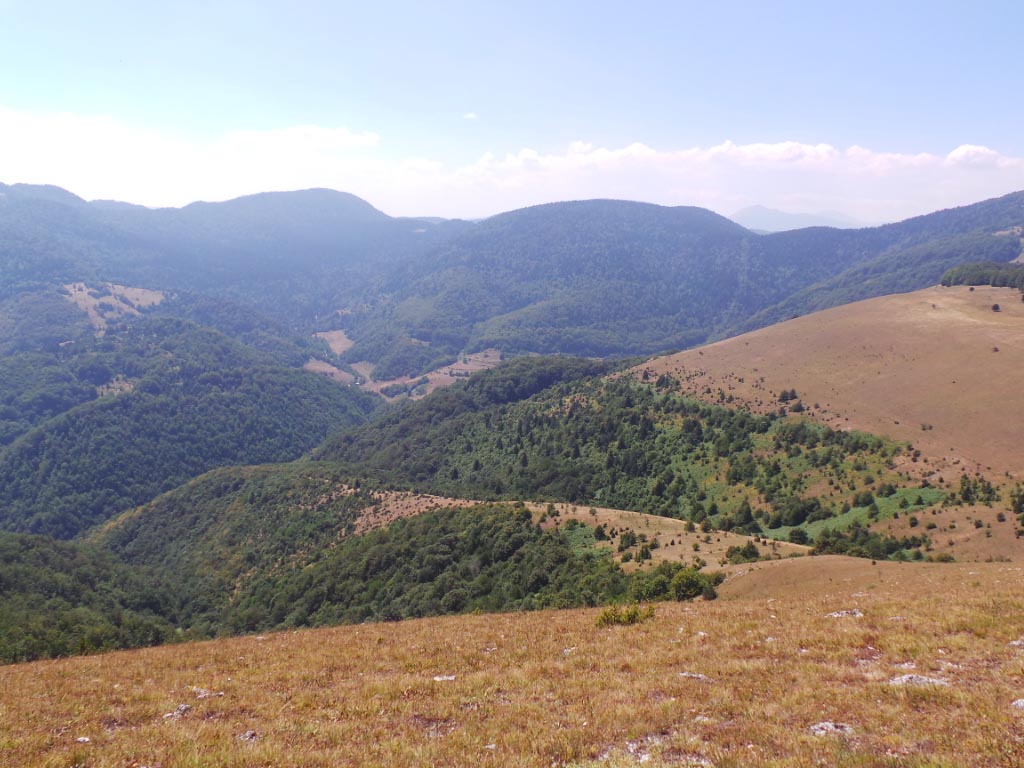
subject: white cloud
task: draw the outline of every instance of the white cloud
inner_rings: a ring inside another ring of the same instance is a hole
[[[603,147],[577,140],[558,153],[525,147],[512,152],[485,154],[460,166],[445,165],[428,155],[395,159],[387,154],[387,137],[340,127],[297,126],[265,131],[235,131],[210,140],[184,139],[106,116],[27,113],[0,107],[0,181],[58,184],[88,199],[111,198],[151,205],[181,205],[197,199],[219,200],[258,191],[325,186],[358,194],[388,213],[476,217],[543,202],[600,197],[643,200],[668,205],[701,205],[727,214],[753,202],[794,211],[838,210],[866,221],[892,220],[1024,189],[1024,159],[966,143],[945,154],[884,152],[855,145],[844,149],[827,144],[793,141],[739,144],[727,140],[712,146],[661,150],[639,142],[617,147]]]
[[[463,114],[463,119],[468,120],[475,120],[479,119],[479,115],[475,112],[470,111]]]

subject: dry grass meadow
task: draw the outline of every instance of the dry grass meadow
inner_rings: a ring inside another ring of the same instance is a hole
[[[160,305],[166,296],[163,292],[149,289],[128,287],[110,283],[102,284],[102,288],[90,289],[85,283],[79,282],[64,285],[65,297],[88,316],[89,322],[100,336],[104,332],[108,321],[139,314],[139,309]]]
[[[621,535],[628,531],[643,537],[645,543],[658,542],[657,548],[652,550],[652,559],[641,567],[650,567],[663,560],[678,562],[708,570],[716,570],[726,562],[726,553],[730,547],[742,547],[752,541],[750,537],[723,531],[702,532],[698,529],[690,531],[686,521],[632,511],[564,504],[526,503],[537,518],[552,507],[558,513],[556,517],[550,516],[542,525],[546,527],[563,524],[572,518],[591,526],[603,526],[609,534],[608,541],[598,543],[617,552]],[[807,554],[809,547],[765,539],[754,539],[762,558],[775,559]],[[636,570],[637,562],[632,561],[621,564],[626,571]]]
[[[1021,438],[1021,416],[1024,412],[1024,390],[1018,378],[1024,367],[1024,304],[1019,291],[1006,288],[935,287],[917,292],[880,297],[812,314],[744,335],[649,362],[636,371],[675,376],[689,393],[716,402],[731,396],[734,403],[757,411],[778,410],[781,391],[795,388],[810,417],[838,429],[858,429],[910,442],[923,452],[934,472],[958,477],[964,471],[980,471],[994,482],[1024,478],[1024,442]]]
[[[388,399],[395,399],[386,396],[382,391],[388,387],[410,385],[422,379],[426,379],[426,384],[416,389],[412,399],[419,399],[438,389],[450,386],[459,380],[467,378],[474,373],[495,367],[502,361],[502,353],[496,349],[489,349],[466,355],[450,365],[443,366],[418,377],[406,376],[389,380],[372,380],[374,365],[366,361],[353,364],[352,368],[363,378],[362,389],[380,394]]]
[[[717,601],[658,605],[655,617],[639,625],[596,628],[599,609],[447,618],[274,634],[0,668],[0,745],[5,766],[182,767],[208,766],[614,766],[1016,766],[1024,764],[1024,712],[1013,704],[1024,697],[1024,648],[1014,644],[1024,633],[1024,583],[1021,566],[1002,564],[902,564],[822,556],[736,567]]]

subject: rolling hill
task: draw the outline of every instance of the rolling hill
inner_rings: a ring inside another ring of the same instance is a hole
[[[612,361],[524,355],[465,380],[449,369],[451,388],[387,408],[343,384],[360,376],[415,373],[477,347],[516,353],[575,351],[607,358],[691,345],[791,310],[896,287],[914,287],[950,266],[985,258],[999,270],[1020,253],[1021,194],[868,230],[813,228],[762,237],[706,210],[603,200],[537,206],[476,223],[392,219],[358,198],[320,189],[156,211],[107,202],[88,203],[54,188],[5,187],[0,202],[0,267],[9,278],[0,300],[0,448],[0,529],[88,539],[102,550],[33,540],[43,562],[73,562],[94,612],[69,618],[66,635],[91,627],[106,638],[84,649],[136,642],[116,622],[133,605],[101,594],[132,582],[172,599],[139,619],[163,639],[171,627],[193,636],[472,610],[591,604],[632,595],[652,600],[698,578],[685,569],[806,551],[888,559],[1017,557],[1018,460],[1011,432],[991,404],[1017,408],[1011,375],[1019,366],[1021,303],[993,288],[951,288],[879,300],[858,315],[857,304],[647,364],[627,375]],[[396,489],[458,500],[414,518],[378,500]],[[671,517],[671,534],[653,536],[623,526],[630,512]],[[43,609],[37,594],[7,594],[21,617]],[[40,647],[71,647],[41,624]],[[716,350],[765,350],[760,362]],[[401,390],[430,389],[433,382],[410,377]],[[480,542],[508,540],[499,557]],[[337,382],[298,369],[332,370]]]
[[[946,474],[948,479],[979,472],[995,481],[1024,477],[1024,454],[1016,421],[1009,415],[1024,412],[1024,393],[1017,384],[1017,374],[1024,365],[1024,304],[1019,291],[1009,288],[946,286],[872,299],[824,311],[644,364],[635,372],[652,376],[669,375],[692,395],[717,402],[724,398],[756,412],[778,412],[781,392],[794,389],[810,416],[836,429],[858,429],[910,442],[925,455],[930,473]]]
[[[934,285],[950,266],[975,261],[1011,262],[1022,250],[1013,228],[1024,222],[1024,192],[875,228],[844,230],[819,227],[759,236],[707,210],[604,200],[548,204],[491,217],[385,280],[386,298],[346,317],[345,328],[357,344],[344,355],[351,362],[366,360],[377,364],[377,379],[419,374],[453,359],[457,353],[495,347],[506,351],[621,356],[684,348],[818,309],[876,295]]]
[[[322,189],[253,195],[222,203],[197,203],[181,208],[152,209],[108,201],[87,202],[58,188],[27,185],[0,185],[0,299],[73,282],[111,282],[153,289],[187,291],[230,299],[307,328],[319,314],[327,314],[351,302],[363,300],[382,271],[429,250],[470,225],[465,222],[391,218],[353,195]]]
[[[1016,228],[1024,225],[1024,192],[880,227],[846,230],[817,227],[761,236],[707,210],[608,200],[557,203],[509,212],[478,222],[391,218],[353,195],[321,189],[255,195],[221,203],[196,203],[180,209],[150,209],[107,201],[87,202],[55,187],[0,186],[0,324],[52,342],[55,324],[67,338],[82,330],[53,301],[53,290],[68,283],[112,283],[168,292],[164,310],[204,322],[189,313],[196,301],[225,302],[272,317],[296,332],[344,330],[356,344],[343,355],[344,362],[372,364],[375,379],[420,375],[465,354],[493,347],[502,351],[621,356],[677,350],[818,309],[897,290],[914,290],[934,283],[950,266],[980,260],[1007,262],[1021,254]],[[50,308],[33,324],[16,320],[26,301]]]

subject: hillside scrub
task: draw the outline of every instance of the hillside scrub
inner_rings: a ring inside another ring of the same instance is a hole
[[[334,465],[298,463],[290,466],[217,470],[96,532],[94,540],[168,589],[176,597],[166,616],[191,638],[295,627],[401,619],[460,612],[525,610],[602,604],[622,599],[646,601],[714,596],[715,577],[696,573],[687,581],[683,564],[663,563],[645,571],[627,575],[614,560],[609,549],[597,547],[593,528],[572,519],[564,527],[540,527],[523,505],[482,505],[426,511],[364,534],[355,533],[356,521],[379,503],[378,494],[363,482],[358,488]]]
[[[891,467],[902,446],[867,434],[832,430],[804,419],[751,413],[703,403],[676,394],[672,379],[644,383],[625,376],[562,382],[517,401],[488,405],[470,397],[468,388],[437,393],[372,423],[337,435],[318,451],[319,458],[340,462],[352,472],[380,483],[458,497],[501,499],[525,498],[607,506],[688,520],[722,530],[787,538],[794,528],[821,528],[850,510],[847,494],[868,494],[883,487],[888,494],[907,494],[905,482]],[[859,518],[851,515],[834,524],[844,528]],[[521,367],[540,364],[527,359]],[[886,504],[887,515],[897,507]]]

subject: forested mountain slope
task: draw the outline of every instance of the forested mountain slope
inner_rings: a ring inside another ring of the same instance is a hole
[[[672,379],[643,382],[624,375],[565,380],[516,401],[466,407],[471,388],[458,385],[388,414],[370,424],[338,433],[316,452],[318,458],[339,463],[353,473],[382,484],[463,497],[544,499],[629,509],[705,523],[710,527],[786,538],[799,528],[798,543],[869,520],[865,509],[873,505],[873,520],[898,508],[926,507],[946,494],[918,488],[916,482],[897,470],[895,460],[907,447],[866,434],[840,432],[777,414],[757,415],[680,396]],[[503,374],[502,367],[476,376],[475,384],[484,387],[488,377]]]
[[[327,190],[259,194],[221,203],[195,203],[180,209],[155,209],[103,201],[88,203],[58,188],[3,184],[0,188],[0,298],[67,282],[113,282],[155,289],[190,290],[246,303],[294,323],[309,325],[317,314],[326,314],[362,297],[384,270],[427,251],[470,225],[464,222],[390,218],[355,196]]]
[[[0,378],[9,383],[0,412],[7,444],[0,452],[0,527],[7,530],[30,531],[68,538],[113,514],[135,506],[217,465],[291,460],[317,445],[333,430],[364,421],[375,406],[375,398],[310,373],[278,365],[270,355],[251,349],[217,332],[177,319],[147,318],[108,333],[88,347],[65,356],[30,353],[0,358]]]
[[[604,200],[548,204],[495,216],[388,278],[386,299],[346,319],[346,327],[358,344],[345,355],[350,360],[368,359],[378,364],[378,378],[417,373],[450,359],[460,351],[497,347],[508,351],[553,352],[602,356],[647,353],[687,347],[796,314],[861,298],[935,284],[946,269],[955,264],[981,260],[1010,261],[1021,253],[1020,238],[1012,230],[1024,222],[1024,192],[876,228],[841,230],[821,227],[760,236],[706,210]]]
[[[575,541],[559,530],[542,531],[526,508],[488,505],[441,507],[372,531],[358,530],[359,519],[386,496],[367,486],[357,488],[344,468],[322,463],[300,463],[270,467],[232,468],[214,471],[107,525],[91,536],[129,564],[154,577],[176,597],[171,613],[179,626],[198,637],[277,628],[396,619],[477,610],[516,610],[603,602],[626,593],[630,580],[612,560],[610,551],[595,549],[593,535]]]
[[[170,596],[137,570],[123,564],[108,551],[94,545],[55,541],[48,537],[0,532],[0,663],[6,663],[152,645],[172,641],[175,637],[174,626],[169,619]]]
[[[495,346],[504,351],[620,356],[679,349],[817,309],[875,295],[930,286],[950,266],[980,260],[1008,261],[1020,254],[1020,238],[1013,228],[1024,225],[1024,192],[884,226],[849,231],[820,227],[760,236],[707,210],[606,200],[555,203],[501,214],[480,222],[392,218],[352,195],[325,190],[259,194],[222,203],[196,203],[180,209],[151,209],[111,202],[87,202],[54,187],[0,186],[0,302],[49,304],[48,316],[69,335],[77,329],[52,298],[56,286],[72,282],[110,282],[168,291],[168,307],[185,296],[228,302],[278,319],[293,331],[344,329],[356,343],[344,359],[374,363],[376,379],[421,373],[464,353]],[[46,336],[37,326],[21,330]]]

